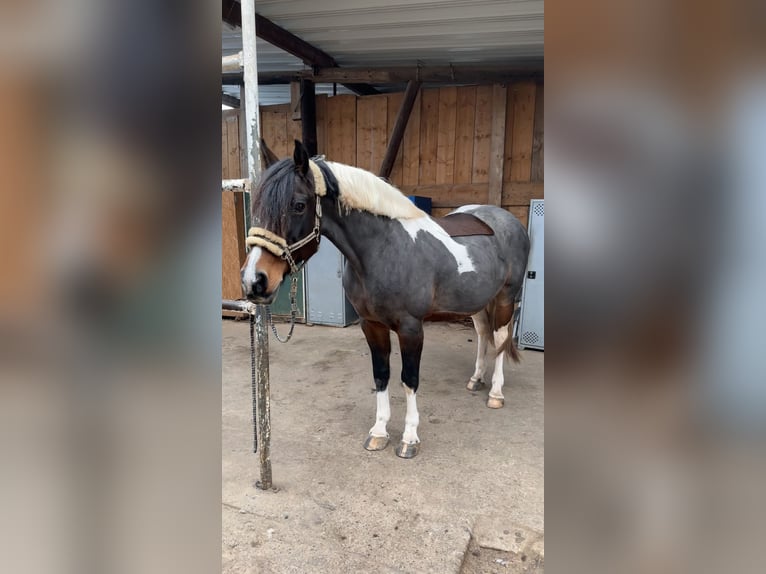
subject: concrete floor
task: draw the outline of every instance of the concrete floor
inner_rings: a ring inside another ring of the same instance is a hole
[[[384,452],[367,452],[361,447],[376,414],[368,347],[358,326],[339,328],[298,325],[291,343],[283,345],[270,338],[270,358],[272,402],[272,460],[275,491],[264,492],[255,488],[259,459],[251,451],[252,434],[248,322],[223,321],[223,571],[227,573],[457,573],[542,571],[543,549],[543,352],[522,351],[522,364],[506,363],[505,408],[493,411],[485,406],[488,388],[473,393],[464,389],[475,360],[476,337],[472,327],[458,323],[427,324],[419,396],[421,453],[413,460],[398,459],[391,448],[401,439],[405,407],[404,392],[392,375],[390,445]],[[393,346],[391,375],[398,374],[401,366],[397,343]]]

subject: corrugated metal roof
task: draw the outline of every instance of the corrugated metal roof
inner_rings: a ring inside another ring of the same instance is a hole
[[[256,12],[329,54],[342,66],[398,66],[463,64],[472,63],[511,63],[543,59],[543,0],[390,0],[385,3],[380,0],[257,0]],[[305,67],[299,59],[259,39],[257,45],[259,71],[301,70]],[[241,31],[223,23],[222,36],[223,56],[241,50]],[[264,104],[289,101],[288,86],[263,86],[258,92]],[[331,86],[318,88],[319,93],[329,93]],[[237,94],[237,88],[226,90]]]
[[[333,56],[341,66],[394,65],[438,64],[506,61],[514,59],[543,57],[543,0],[387,0],[258,0],[256,8],[258,13]]]

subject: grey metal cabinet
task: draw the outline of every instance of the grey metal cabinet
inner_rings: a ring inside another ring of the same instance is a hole
[[[347,299],[342,284],[342,278],[345,265],[345,258],[339,250],[327,239],[323,238],[320,244],[318,252],[306,263],[305,270],[306,283],[307,321],[314,324],[338,326],[344,327],[356,321],[358,317],[355,311]]]
[[[530,206],[528,231],[530,238],[530,251],[526,274],[523,285],[518,332],[519,347],[543,350],[544,344],[544,200],[532,200]]]

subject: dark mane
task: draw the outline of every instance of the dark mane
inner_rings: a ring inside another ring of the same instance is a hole
[[[296,179],[295,165],[292,159],[287,158],[279,161],[264,172],[252,198],[251,212],[252,224],[263,227],[280,236],[284,236],[286,229],[286,220],[294,190]]]

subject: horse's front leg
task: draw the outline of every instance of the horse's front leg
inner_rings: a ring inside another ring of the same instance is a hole
[[[371,451],[376,451],[385,449],[389,442],[389,436],[386,428],[390,418],[390,410],[388,386],[390,375],[389,359],[391,347],[390,330],[383,324],[366,320],[362,320],[361,326],[367,340],[371,353],[373,373],[376,391],[377,411],[375,425],[370,429],[369,434],[364,444],[364,448]]]
[[[423,343],[423,329],[421,321],[413,321],[403,322],[398,331],[398,335],[402,359],[402,382],[406,393],[407,407],[405,419],[405,427],[401,443],[396,449],[396,454],[403,458],[412,458],[418,454],[420,440],[417,434],[417,429],[419,422],[419,416],[417,408],[416,395],[419,383],[419,372]]]

